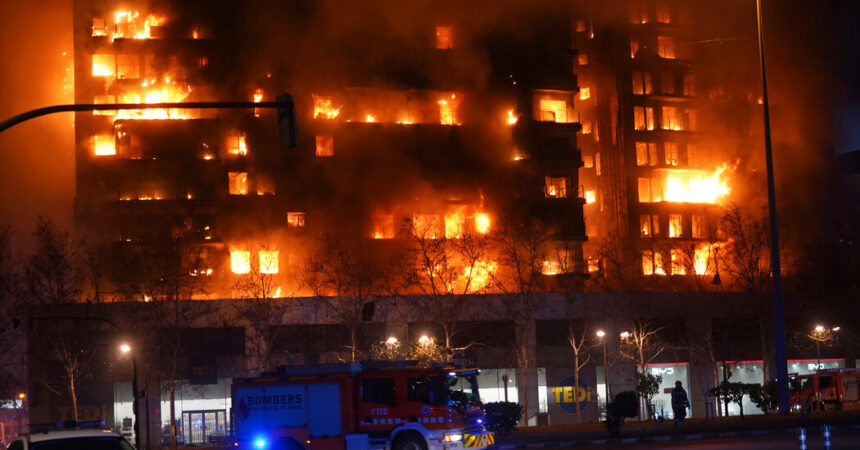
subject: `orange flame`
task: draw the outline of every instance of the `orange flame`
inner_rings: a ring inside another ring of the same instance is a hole
[[[333,106],[333,101],[331,97],[326,97],[313,95],[314,105],[314,119],[334,119],[338,117],[340,109]]]
[[[507,111],[507,124],[512,125],[516,124],[518,120],[518,118],[515,114],[515,113],[514,109],[512,109]]]
[[[713,172],[709,173],[704,171],[681,169],[667,169],[664,201],[672,202],[703,203],[715,204],[722,198],[730,194],[731,190],[728,185],[728,179],[723,175],[729,170],[734,168],[727,163],[724,163]]]

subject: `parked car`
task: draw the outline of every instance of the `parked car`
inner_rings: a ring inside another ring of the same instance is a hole
[[[50,427],[35,426],[31,425],[32,432],[20,435],[9,444],[6,450],[134,450],[133,446],[119,434],[110,430],[91,428],[84,428],[74,425],[59,427],[54,426]]]

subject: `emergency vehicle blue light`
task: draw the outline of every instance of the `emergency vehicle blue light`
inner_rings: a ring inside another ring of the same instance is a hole
[[[477,419],[477,423],[479,423],[479,424],[483,423],[483,420],[481,419]]]
[[[266,446],[266,441],[263,439],[258,439],[254,441],[254,443],[255,447],[260,448],[262,448]]]

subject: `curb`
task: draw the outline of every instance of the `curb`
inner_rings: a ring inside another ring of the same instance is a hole
[[[549,448],[588,446],[618,444],[657,443],[679,441],[692,441],[699,440],[744,437],[752,437],[772,435],[792,435],[797,433],[797,428],[775,428],[769,429],[734,431],[729,431],[685,434],[659,435],[637,437],[611,438],[534,442],[518,444],[512,443],[498,443],[488,447],[487,450],[529,450]],[[852,425],[837,425],[831,426],[831,430],[860,430],[860,424]]]

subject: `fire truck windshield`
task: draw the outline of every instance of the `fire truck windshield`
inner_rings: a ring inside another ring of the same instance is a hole
[[[464,409],[474,404],[480,404],[480,398],[476,376],[472,374],[463,376],[454,376],[449,379],[449,399],[448,403],[452,406]]]

